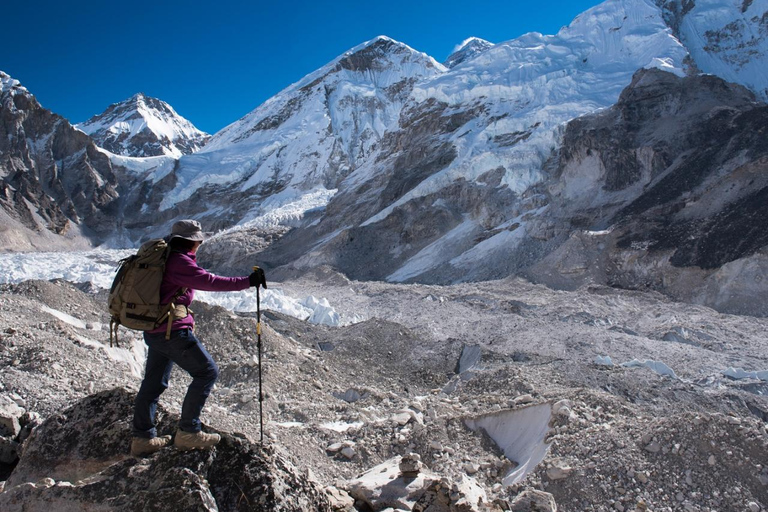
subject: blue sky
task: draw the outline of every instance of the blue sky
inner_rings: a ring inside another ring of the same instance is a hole
[[[558,0],[456,1],[452,0],[324,1],[154,1],[136,0],[131,2],[91,1],[25,1],[8,2],[3,8],[3,41],[0,45],[0,69],[22,82],[38,99],[42,105],[76,123],[102,112],[112,103],[119,102],[139,92],[162,99],[205,132],[213,133],[242,117],[270,97],[356,45],[384,34],[442,61],[466,38],[474,36],[498,43],[531,31],[553,34],[583,11],[601,2],[597,0]]]

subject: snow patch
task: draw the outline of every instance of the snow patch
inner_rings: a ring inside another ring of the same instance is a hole
[[[362,422],[354,422],[350,423],[342,422],[330,422],[319,425],[320,428],[333,431],[338,433],[342,433],[346,432],[351,429],[357,429],[363,426],[365,424]]]
[[[632,368],[635,367],[646,367],[652,370],[662,376],[668,376],[674,379],[678,378],[673,370],[663,362],[648,360],[642,360],[634,359],[632,360],[621,364],[622,367]]]
[[[46,306],[41,306],[43,311],[52,315],[68,324],[76,327],[82,329],[87,329],[87,324],[83,321],[77,318],[67,314],[58,310],[53,309]]]
[[[135,250],[120,250],[98,249],[93,251],[34,253],[10,253],[0,254],[0,283],[13,284],[33,279],[42,280],[62,279],[72,283],[89,283],[103,289],[110,289],[119,260],[135,254]],[[279,289],[270,288],[261,292],[261,307],[314,323],[331,326],[340,326],[360,321],[356,315],[345,321],[337,311],[332,307],[327,299],[311,296],[301,299],[290,297]],[[195,298],[206,303],[218,305],[235,312],[255,312],[257,308],[257,298],[255,289],[236,292],[209,292],[197,291]],[[84,329],[87,325],[83,321],[57,310],[46,308],[46,312],[73,326]]]
[[[146,347],[141,338],[133,338],[130,349],[118,347],[110,347],[84,336],[75,334],[75,337],[82,345],[94,348],[105,352],[109,358],[115,361],[124,363],[129,367],[131,374],[140,379],[143,378],[144,370],[144,363],[146,359]]]
[[[745,379],[752,379],[764,381],[768,381],[768,370],[758,371],[746,371],[741,368],[736,368],[730,367],[722,372],[723,375],[730,378],[738,380]]]
[[[520,409],[503,411],[465,420],[467,427],[475,431],[483,430],[493,439],[509,460],[516,462],[518,466],[508,472],[501,482],[506,486],[510,486],[520,481],[529,473],[544,459],[549,447],[545,440],[549,430],[549,423],[552,415],[551,404],[528,406]]]

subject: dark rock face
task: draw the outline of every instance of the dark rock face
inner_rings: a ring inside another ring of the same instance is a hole
[[[657,70],[639,71],[614,107],[600,114],[587,116],[569,123],[550,190],[555,219],[567,226],[563,231],[571,238],[559,255],[549,257],[564,262],[590,253],[587,260],[597,256],[602,266],[600,281],[623,287],[652,288],[685,300],[695,299],[715,305],[702,290],[703,282],[730,264],[759,256],[768,244],[768,232],[764,228],[768,219],[768,106],[758,102],[750,91],[712,76],[682,78]],[[599,230],[610,228],[596,245],[582,237],[580,250],[572,236],[578,229]],[[548,265],[541,265],[535,273],[540,274]],[[752,314],[764,314],[754,308],[748,308]]]
[[[222,511],[330,511],[328,499],[322,489],[297,473],[296,469],[272,446],[255,445],[242,437],[223,433],[221,443],[212,450],[183,452],[168,447],[148,458],[133,458],[128,453],[134,394],[124,389],[115,389],[91,396],[45,421],[25,443],[21,459],[0,496],[0,508],[5,511],[95,510]],[[158,416],[160,434],[172,434],[175,420],[161,409]]]
[[[76,225],[98,236],[111,230],[114,224],[112,217],[116,211],[119,179],[108,157],[99,151],[88,136],[72,127],[66,120],[41,107],[34,97],[18,86],[4,92],[0,98],[0,204],[11,219],[32,232],[48,231],[65,236]]]
[[[768,106],[755,103],[752,93],[711,76],[681,79],[659,71],[645,71],[639,73],[609,114],[580,120],[569,125],[562,154],[561,168],[569,163],[577,153],[595,152],[605,168],[602,190],[618,193],[639,182],[643,187],[638,195],[619,210],[608,222],[626,227],[618,245],[626,249],[639,242],[646,242],[650,251],[672,250],[671,264],[680,267],[717,268],[731,261],[751,255],[768,244],[768,232],[760,227],[768,220],[768,205],[765,201],[768,191]]]

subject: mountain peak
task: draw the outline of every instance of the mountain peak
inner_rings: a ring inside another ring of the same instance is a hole
[[[470,37],[455,47],[453,53],[445,60],[444,65],[449,68],[452,68],[466,61],[471,59],[493,46],[494,44],[480,38],[474,37]]]
[[[380,35],[351,49],[338,58],[337,67],[353,71],[379,71],[387,67],[386,62],[393,56],[402,56],[409,58],[423,59],[427,66],[439,69],[443,68],[440,64],[427,54],[418,51],[403,43],[384,35]]]
[[[139,92],[124,101],[110,105],[104,112],[76,126],[81,130],[90,135],[100,147],[117,154],[139,157],[166,155],[178,157],[184,154],[190,154],[200,149],[210,136],[199,130],[190,122],[181,116],[166,102]]]
[[[0,72],[0,94],[4,93],[11,90],[16,89],[26,92],[26,88],[20,85],[20,82],[1,70]]]
[[[475,37],[473,36],[466,39],[461,43],[454,48],[454,53],[460,51],[470,48],[488,48],[494,44],[488,41],[481,38]]]

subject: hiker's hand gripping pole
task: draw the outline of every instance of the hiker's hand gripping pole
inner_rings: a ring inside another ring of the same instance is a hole
[[[267,288],[263,270],[257,266],[253,266],[253,273],[258,276],[260,282],[256,285],[257,291],[257,341],[258,357],[259,379],[259,403],[260,425],[260,441],[263,445],[263,401],[262,378],[262,359],[261,355],[262,351],[261,340],[260,302],[260,288],[262,284],[266,290]]]

